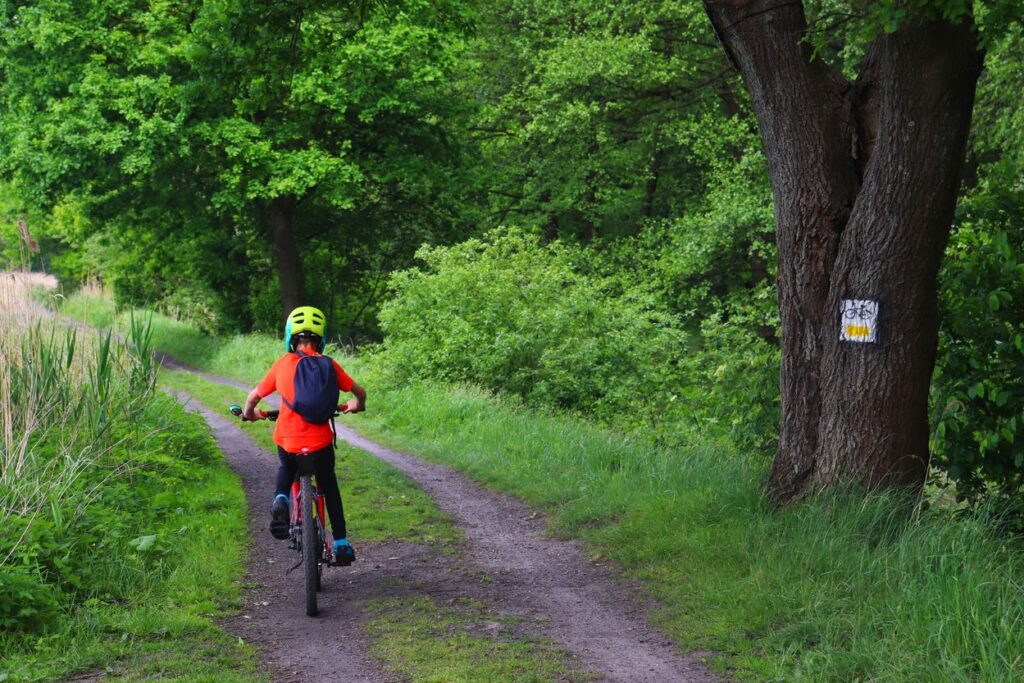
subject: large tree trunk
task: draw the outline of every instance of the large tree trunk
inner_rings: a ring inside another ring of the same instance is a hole
[[[293,196],[283,196],[272,200],[267,209],[267,221],[271,234],[275,251],[284,317],[293,309],[305,304],[305,283],[300,258],[292,229],[295,200]]]
[[[981,60],[969,22],[908,22],[894,33],[879,37],[870,48],[857,82],[853,85],[818,60],[812,62],[805,39],[806,23],[801,3],[730,0],[705,0],[709,17],[748,88],[763,136],[776,205],[782,350],[780,445],[766,485],[779,500],[790,500],[811,489],[851,480],[869,485],[921,485],[927,471],[927,399],[937,340],[936,277],[952,220]],[[879,335],[874,343],[840,341],[841,301],[851,299],[879,301]]]

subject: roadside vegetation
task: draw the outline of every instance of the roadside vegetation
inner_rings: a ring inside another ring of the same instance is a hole
[[[516,494],[551,515],[552,534],[585,539],[594,561],[611,563],[626,575],[638,579],[659,605],[653,616],[685,651],[701,647],[721,654],[712,665],[743,680],[1014,680],[1024,673],[1024,547],[1006,528],[1011,521],[993,505],[969,509],[951,506],[941,489],[931,485],[922,498],[907,499],[896,493],[825,495],[779,511],[769,506],[760,489],[769,461],[696,429],[663,434],[650,427],[632,431],[600,424],[568,411],[541,409],[527,399],[499,395],[467,383],[408,379],[385,351],[358,357],[337,357],[372,392],[367,413],[352,417],[351,424],[372,438],[458,468],[484,484]],[[239,358],[279,355],[279,341],[264,337],[208,338],[185,325],[154,316],[154,346],[197,349],[178,359],[202,369],[231,368],[225,375],[254,384],[262,365],[238,364]],[[133,314],[123,313],[117,317],[125,326]]]
[[[156,368],[149,355],[150,338],[145,324],[129,325],[129,344],[95,331],[69,329],[42,315],[32,302],[36,281],[5,273],[0,276],[0,476],[0,677],[4,680],[48,680],[79,672],[99,671],[114,678],[191,677],[195,680],[259,680],[249,647],[220,631],[212,621],[236,605],[243,553],[244,501],[234,475],[227,469],[200,419],[186,415],[174,401],[155,390]]]

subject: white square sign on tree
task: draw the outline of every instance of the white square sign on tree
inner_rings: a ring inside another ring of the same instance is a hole
[[[841,341],[865,343],[873,343],[877,341],[878,314],[878,301],[867,300],[842,300],[841,305]]]

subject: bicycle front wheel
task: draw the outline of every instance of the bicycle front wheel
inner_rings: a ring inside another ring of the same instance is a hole
[[[306,603],[306,612],[308,616],[315,616],[318,610],[317,603],[317,587],[319,575],[319,556],[322,544],[318,543],[317,523],[314,518],[314,503],[316,495],[312,483],[311,475],[301,475],[300,480],[300,487],[302,503],[302,561],[303,565]]]

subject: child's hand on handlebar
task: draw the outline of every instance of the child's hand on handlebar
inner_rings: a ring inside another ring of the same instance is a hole
[[[243,411],[241,417],[242,421],[253,421],[253,422],[261,420],[266,419],[267,416],[265,412],[261,410],[250,409],[249,411]]]
[[[238,417],[243,421],[257,421],[267,419],[276,420],[278,411],[270,411],[258,410],[253,407],[246,411],[239,405],[235,404],[229,407],[229,412]]]
[[[361,412],[366,409],[356,397],[339,406],[340,413],[354,413]]]

